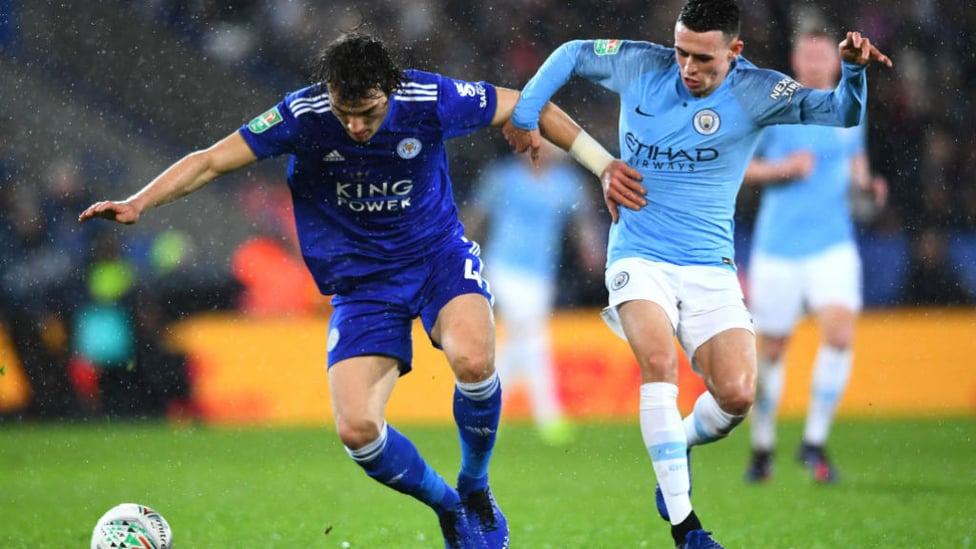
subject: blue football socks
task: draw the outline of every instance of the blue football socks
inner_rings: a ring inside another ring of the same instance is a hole
[[[352,459],[362,467],[370,477],[400,492],[411,496],[425,503],[439,513],[455,508],[460,501],[457,492],[447,484],[445,480],[429,466],[409,439],[388,425],[384,425],[379,438],[362,448],[355,450],[346,449]]]
[[[476,490],[487,488],[488,467],[495,443],[500,419],[502,400],[502,392],[497,371],[484,381],[473,383],[456,383],[453,408],[455,420],[458,425],[461,449],[461,467],[458,477],[458,491],[462,497]]]

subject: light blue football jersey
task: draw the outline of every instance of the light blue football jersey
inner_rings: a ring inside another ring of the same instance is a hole
[[[838,128],[821,126],[787,125],[766,128],[755,153],[768,161],[778,161],[798,151],[809,151],[814,157],[814,168],[808,177],[779,184],[764,185],[753,237],[753,248],[764,253],[785,257],[800,257],[821,251],[833,245],[854,241],[854,231],[847,191],[850,183],[852,158],[864,152],[865,139],[863,125],[852,128]]]
[[[851,127],[859,122],[866,98],[866,81],[863,65],[843,63],[841,82],[833,92],[806,88],[780,72],[758,68],[740,56],[721,85],[707,97],[693,97],[682,83],[674,49],[647,42],[616,40],[582,40],[565,43],[552,54],[526,86],[513,116],[514,125],[529,130],[538,126],[538,114],[545,102],[574,75],[585,78],[620,94],[619,141],[622,158],[642,173],[648,205],[638,211],[621,208],[619,221],[610,228],[608,262],[631,256],[680,265],[712,265],[734,269],[733,218],[737,193],[763,127],[774,124],[816,124]]]
[[[488,266],[502,266],[549,279],[555,278],[562,246],[562,235],[572,215],[589,208],[581,176],[570,164],[555,164],[544,169],[535,169],[524,157],[510,157],[489,166],[474,197],[474,205],[487,214],[488,232],[483,249]]]
[[[289,153],[288,179],[302,254],[323,295],[346,292],[360,277],[394,273],[406,263],[418,261],[463,236],[449,173],[445,140],[489,126],[496,110],[495,87],[483,82],[466,82],[431,73],[408,70],[409,80],[392,96],[387,117],[375,135],[365,144],[352,140],[331,110],[328,94],[324,87],[313,86],[287,94],[282,101],[238,130],[259,159]]]

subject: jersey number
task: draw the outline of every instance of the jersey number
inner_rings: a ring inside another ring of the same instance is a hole
[[[483,287],[484,285],[480,272],[474,268],[474,264],[472,259],[469,258],[465,260],[465,271],[464,278],[477,281],[480,287]]]

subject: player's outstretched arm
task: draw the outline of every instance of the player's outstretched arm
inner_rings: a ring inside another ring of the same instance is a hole
[[[872,195],[876,206],[881,207],[886,205],[889,193],[889,188],[888,181],[883,175],[872,173],[869,159],[867,154],[862,152],[852,158],[850,165],[852,183],[861,190]]]
[[[890,68],[892,66],[892,62],[890,58],[872,45],[869,38],[862,36],[860,32],[854,31],[848,31],[844,40],[840,42],[838,46],[842,59],[847,62],[866,65],[872,62],[878,62]]]
[[[519,98],[519,91],[506,88],[496,87],[496,112],[492,122],[492,126],[501,126],[506,139],[517,153],[529,152],[533,165],[538,167],[539,150],[542,144],[542,135],[539,129],[523,130],[515,127],[511,122],[511,117]],[[576,135],[582,130],[570,117],[557,108],[558,113],[552,110],[553,105],[549,102],[540,114],[540,128],[543,123],[543,118],[548,119],[550,126],[547,136],[554,144],[567,151]]]
[[[640,182],[642,178],[641,173],[621,160],[615,159],[606,149],[588,134],[566,113],[552,102],[547,102],[540,112],[539,129],[526,130],[516,127],[508,119],[500,119],[496,111],[496,120],[502,120],[505,137],[517,153],[531,152],[533,164],[537,166],[538,152],[543,137],[565,150],[577,161],[600,179],[606,204],[614,224],[619,218],[619,205],[636,211],[647,204],[643,197],[646,191]],[[498,112],[507,112],[510,116],[519,96],[517,91],[498,88]]]
[[[221,175],[237,170],[255,161],[257,157],[237,131],[208,148],[191,153],[172,165],[139,191],[123,201],[100,201],[90,206],[79,215],[80,223],[95,218],[102,218],[125,224],[131,224],[137,222],[144,211],[173,201],[195,191]]]

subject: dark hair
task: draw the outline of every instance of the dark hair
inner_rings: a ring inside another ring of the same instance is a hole
[[[740,10],[735,0],[689,0],[682,9],[677,20],[690,30],[694,32],[706,32],[718,30],[730,38],[738,36],[740,32]]]
[[[320,88],[331,85],[334,92],[345,100],[352,101],[369,97],[378,89],[388,96],[392,95],[406,78],[405,73],[398,66],[393,55],[382,41],[368,34],[358,31],[352,31],[343,34],[326,47],[313,70],[313,78]]]

